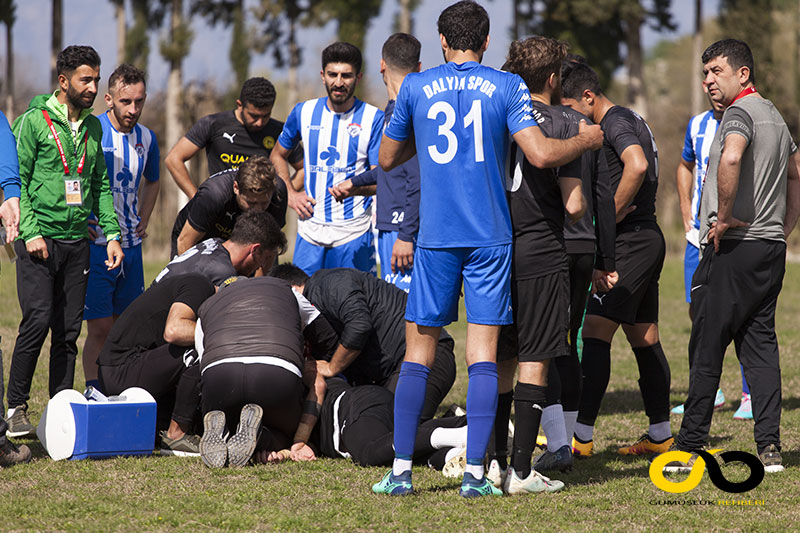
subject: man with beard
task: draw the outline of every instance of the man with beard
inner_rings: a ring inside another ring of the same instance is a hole
[[[185,163],[201,149],[205,148],[210,176],[229,169],[236,168],[251,156],[258,155],[269,156],[277,138],[284,124],[271,116],[276,96],[275,88],[270,81],[262,77],[253,77],[243,83],[235,111],[225,111],[203,117],[172,148],[165,157],[165,165],[179,187],[191,200],[198,190],[191,178]],[[302,149],[298,147],[289,157],[289,161],[299,169],[302,159]],[[280,191],[280,195],[285,197],[285,191]]]
[[[323,50],[321,75],[328,96],[297,104],[290,114],[271,156],[277,172],[289,190],[288,204],[300,217],[293,261],[309,275],[323,268],[349,267],[369,272],[375,271],[375,256],[371,226],[372,197],[354,196],[337,203],[331,189],[335,186],[376,166],[384,115],[380,110],[355,98],[354,93],[361,76],[362,55],[359,49],[350,43],[337,42]],[[296,192],[289,185],[288,156],[301,140],[305,148],[305,192]]]
[[[88,218],[90,211],[95,213],[107,240],[105,265],[109,271],[120,266],[124,255],[120,243],[120,230],[107,177],[101,142],[102,130],[100,121],[91,114],[99,80],[100,58],[93,48],[86,46],[69,46],[58,54],[57,65],[59,88],[51,95],[35,96],[27,111],[14,122],[14,131],[17,141],[21,181],[19,237],[15,244],[18,295],[22,316],[11,364],[8,392],[10,436],[32,435],[35,429],[27,416],[27,403],[38,356],[48,331],[52,331],[50,355],[49,393],[51,397],[61,390],[72,388],[77,347],[76,342],[80,332],[89,265]],[[77,192],[69,186],[78,184]]]
[[[126,253],[123,263],[118,269],[108,271],[103,263],[105,257],[106,239],[102,231],[90,222],[90,268],[83,318],[87,321],[87,337],[83,351],[83,365],[87,386],[99,387],[96,358],[114,321],[134,299],[144,291],[144,280],[141,242],[147,235],[146,229],[159,191],[159,150],[155,134],[149,129],[137,124],[146,100],[145,73],[130,64],[122,64],[110,75],[108,92],[104,97],[109,110],[99,117],[103,128],[102,147],[108,173],[108,178],[121,231],[121,244]]]

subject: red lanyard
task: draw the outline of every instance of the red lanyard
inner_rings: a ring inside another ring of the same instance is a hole
[[[731,103],[730,106],[738,100],[750,94],[756,93],[757,92],[756,87],[752,86],[741,91],[737,96]]]
[[[42,112],[44,117],[53,136],[61,158],[64,169],[65,175],[69,175],[70,172],[61,141],[55,128],[47,111],[43,109]],[[84,151],[77,168],[77,175],[81,174],[84,166],[87,148],[88,130],[84,136]]]

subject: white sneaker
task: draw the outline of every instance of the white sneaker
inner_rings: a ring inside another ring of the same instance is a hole
[[[492,459],[489,465],[488,470],[486,474],[486,478],[497,488],[502,489],[505,483],[506,477],[506,471],[501,469],[499,466],[499,462],[495,459]]]
[[[466,449],[459,449],[461,450],[457,453],[446,462],[442,470],[442,474],[446,477],[451,478],[461,478],[463,475],[466,468]]]
[[[556,480],[552,480],[532,469],[528,477],[524,479],[520,479],[512,467],[509,467],[503,489],[506,494],[527,494],[525,493],[555,492],[560,491],[564,486],[563,482]]]

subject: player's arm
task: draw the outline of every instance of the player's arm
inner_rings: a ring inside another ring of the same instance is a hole
[[[178,237],[177,242],[177,252],[179,256],[181,254],[205,238],[206,233],[196,230],[187,220]]]
[[[800,158],[797,151],[790,155],[788,162],[786,210],[784,218],[784,234],[787,239],[794,228],[800,215]]]
[[[178,186],[190,200],[196,194],[197,188],[192,181],[186,165],[186,162],[194,156],[201,148],[184,136],[175,145],[167,154],[164,161],[165,165]]]
[[[413,136],[402,141],[398,141],[390,138],[384,134],[382,138],[380,148],[379,163],[382,169],[387,172],[404,163],[416,155],[416,145]]]
[[[341,182],[328,189],[331,194],[337,201],[341,201],[348,197],[359,195],[364,196],[371,196],[376,193],[376,189],[378,166],[372,166],[371,168],[354,177]]]
[[[362,350],[353,348],[349,348],[340,343],[337,347],[330,361],[318,360],[317,365],[318,370],[323,377],[332,377],[342,372],[351,365],[360,354]]]
[[[582,182],[580,178],[562,177],[558,179],[563,203],[572,223],[576,222],[582,218],[586,211],[587,204],[582,191]]]
[[[160,181],[151,181],[146,178],[143,182],[140,192],[139,213],[140,221],[136,228],[136,232],[139,237],[143,239],[147,236],[147,229],[160,189]]]
[[[165,341],[171,344],[183,346],[193,346],[197,317],[195,311],[187,304],[180,302],[175,302],[170,307],[163,335]]]
[[[631,205],[634,198],[643,183],[649,164],[641,146],[637,144],[631,144],[621,152],[620,158],[623,164],[623,172],[614,198],[615,204],[616,219],[618,223],[630,212],[636,207]]]
[[[290,178],[291,185],[293,190],[299,192],[304,190],[304,182],[305,172],[302,166],[302,160],[300,163],[300,168],[296,170],[295,174]]]
[[[305,194],[305,192],[296,190],[292,185],[289,173],[289,155],[292,151],[286,148],[278,141],[273,148],[270,155],[270,159],[278,175],[286,184],[288,197],[288,206],[295,210],[301,219],[310,218],[313,214],[313,207],[316,203],[313,198]]]
[[[290,453],[292,461],[307,461],[316,459],[314,452],[307,444],[313,429],[318,419],[324,397],[327,389],[325,380],[317,370],[315,361],[308,359],[304,363],[303,376],[304,383],[309,390],[304,403],[303,413],[296,429]]]
[[[749,142],[747,138],[738,134],[730,134],[725,137],[723,150],[720,160],[717,176],[718,198],[717,218],[709,233],[709,243],[713,240],[715,251],[719,252],[719,243],[726,231],[731,228],[747,226],[748,224],[733,217],[733,207],[738,189],[742,158]]]
[[[691,202],[692,184],[694,175],[693,168],[693,163],[685,160],[681,159],[678,166],[676,176],[676,183],[680,208],[683,222],[684,232],[687,233],[692,229],[692,217]]]
[[[538,127],[528,127],[513,133],[513,138],[523,151],[529,163],[538,168],[550,168],[564,165],[576,159],[586,150],[595,150],[601,148],[603,141],[603,132],[599,125],[587,125],[585,121],[580,121],[578,135],[564,140],[545,137]]]

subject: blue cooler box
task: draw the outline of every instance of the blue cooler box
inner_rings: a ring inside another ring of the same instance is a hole
[[[37,436],[53,460],[70,459],[74,460],[92,458],[96,459],[117,456],[150,455],[154,449],[156,418],[156,401],[145,389],[134,387],[126,390],[119,395],[125,399],[120,401],[99,402],[88,400],[79,392],[72,389],[61,391],[50,400],[37,428]]]

